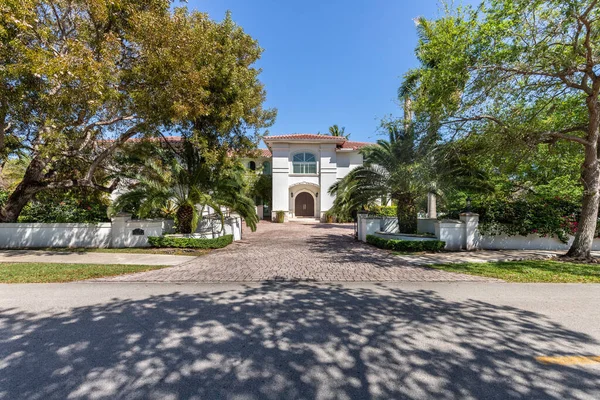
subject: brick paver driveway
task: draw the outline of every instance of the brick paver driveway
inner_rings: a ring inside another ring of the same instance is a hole
[[[293,280],[334,282],[357,281],[489,281],[493,279],[458,274],[421,267],[402,258],[353,240],[353,225],[327,224],[307,224],[299,223],[277,224],[266,222],[260,222],[257,232],[253,233],[246,229],[243,240],[179,266],[152,271],[103,279],[103,281],[166,282],[251,282],[273,280]]]

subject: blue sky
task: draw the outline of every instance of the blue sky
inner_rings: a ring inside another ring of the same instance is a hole
[[[437,0],[321,0],[290,1],[285,0],[190,0],[187,7],[209,13],[212,19],[221,20],[227,10],[231,10],[234,21],[243,27],[245,31],[258,40],[264,52],[258,66],[263,69],[261,80],[267,88],[267,107],[278,108],[277,122],[269,129],[271,134],[304,133],[325,133],[332,124],[344,125],[352,140],[373,141],[377,139],[379,121],[390,114],[401,116],[396,94],[402,75],[410,68],[417,65],[414,50],[417,41],[413,19],[418,16],[435,17],[440,15]]]

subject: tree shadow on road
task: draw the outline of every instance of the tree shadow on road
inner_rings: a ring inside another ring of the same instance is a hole
[[[432,291],[406,291],[380,286],[374,289],[346,288],[335,285],[313,285],[285,283],[270,283],[241,290],[193,294],[176,293],[154,296],[141,300],[114,299],[108,303],[82,307],[40,316],[13,309],[2,310],[0,314],[0,399],[104,398],[153,399],[322,399],[479,398],[494,399],[537,398],[562,399],[600,396],[600,372],[596,369],[541,365],[534,360],[535,355],[579,354],[583,346],[599,346],[591,337],[565,328],[536,313],[472,300],[457,302],[447,300]]]

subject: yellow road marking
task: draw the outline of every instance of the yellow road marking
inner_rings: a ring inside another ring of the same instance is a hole
[[[537,361],[544,364],[569,365],[577,365],[596,364],[600,363],[600,356],[540,356],[535,358]]]

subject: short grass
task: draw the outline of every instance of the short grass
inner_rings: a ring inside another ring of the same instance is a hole
[[[585,264],[564,262],[547,260],[533,260],[529,261],[516,261],[477,263],[443,264],[431,265],[428,267],[447,271],[489,277],[498,278],[510,282],[514,282],[533,283],[537,282],[558,283],[600,283],[600,265],[596,264]]]
[[[65,264],[43,263],[0,263],[0,283],[41,283],[68,282],[139,272],[147,271],[164,268],[167,266],[131,265],[106,265],[84,264]]]
[[[201,249],[171,248],[47,248],[39,250],[61,252],[71,252],[90,253],[94,252],[99,253],[114,253],[137,254],[159,254],[170,255],[193,256],[201,256],[206,254],[211,250]]]

